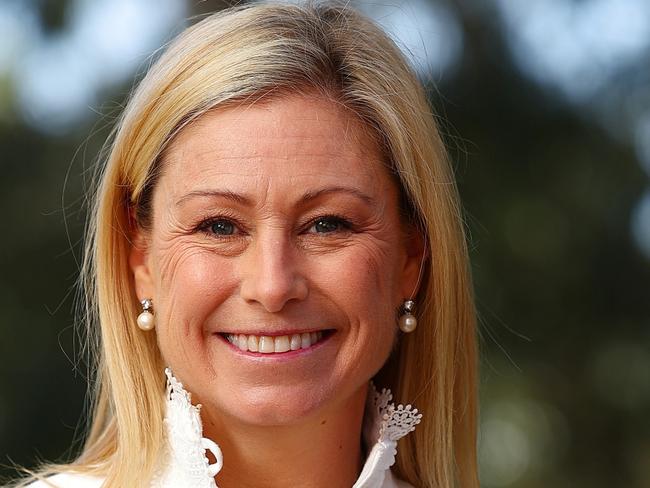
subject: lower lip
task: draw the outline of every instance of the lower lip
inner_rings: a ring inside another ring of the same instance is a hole
[[[233,344],[220,334],[214,334],[224,343],[235,353],[239,356],[261,361],[275,361],[290,360],[314,353],[330,342],[330,339],[335,335],[335,331],[331,331],[321,339],[321,340],[307,348],[287,351],[280,353],[264,353],[247,351],[243,351]]]

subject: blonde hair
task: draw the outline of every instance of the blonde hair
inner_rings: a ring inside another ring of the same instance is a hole
[[[90,343],[96,352],[96,377],[91,425],[82,453],[72,464],[52,468],[47,472],[70,471],[106,476],[106,487],[145,486],[150,480],[164,438],[163,365],[154,334],[143,334],[134,324],[139,308],[128,261],[132,225],[147,226],[148,207],[162,152],[180,129],[207,111],[233,103],[315,89],[354,112],[378,136],[391,169],[400,184],[414,222],[425,235],[429,251],[417,300],[418,329],[402,339],[379,376],[393,391],[397,400],[413,401],[424,413],[423,423],[401,442],[395,468],[397,476],[420,488],[477,487],[476,435],[477,423],[477,359],[473,297],[461,211],[453,174],[422,86],[395,44],[373,23],[346,6],[326,4],[254,4],[218,12],[191,27],[174,40],[135,90],[115,131],[107,162],[101,172],[89,226],[84,270]]]

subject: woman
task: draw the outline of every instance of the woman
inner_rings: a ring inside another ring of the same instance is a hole
[[[420,84],[395,45],[370,21],[344,6],[257,4],[216,13],[181,34],[148,72],[130,100],[117,129],[97,189],[89,233],[85,270],[91,338],[98,325],[97,387],[91,428],[81,455],[70,465],[46,467],[33,486],[221,486],[476,487],[476,365],[475,320],[462,220],[453,175]],[[392,404],[388,387],[399,401],[417,404],[424,416],[412,407]]]

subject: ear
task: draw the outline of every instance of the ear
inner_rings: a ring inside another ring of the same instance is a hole
[[[422,280],[425,273],[425,261],[429,258],[430,254],[428,249],[427,240],[424,233],[419,229],[414,226],[410,226],[404,237],[406,252],[406,257],[401,278],[401,291],[403,299],[410,299],[416,296],[422,284]]]
[[[129,265],[133,273],[136,293],[139,301],[145,298],[154,298],[154,281],[149,262],[150,261],[148,240],[148,236],[142,229],[138,228],[132,232],[131,247],[129,254]]]

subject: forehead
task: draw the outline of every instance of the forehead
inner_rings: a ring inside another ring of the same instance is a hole
[[[300,96],[291,96],[245,106],[236,106],[215,110],[202,116],[180,132],[165,152],[163,174],[168,191],[178,194],[201,186],[219,183],[235,187],[249,184],[280,185],[288,182],[302,186],[315,183],[331,183],[352,182],[367,189],[384,190],[390,179],[379,146],[370,132],[354,114],[331,101],[323,98]]]

